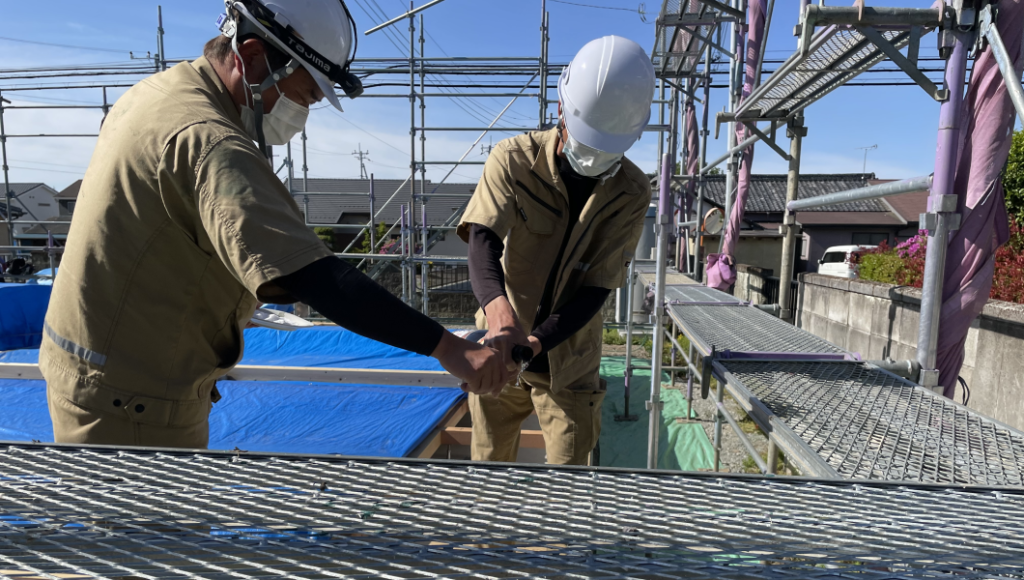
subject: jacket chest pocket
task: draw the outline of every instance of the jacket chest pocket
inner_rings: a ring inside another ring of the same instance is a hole
[[[522,180],[516,180],[515,184],[517,211],[519,218],[528,230],[532,233],[540,235],[550,235],[554,233],[557,223],[563,219],[564,213],[559,207],[560,203],[554,199],[546,189],[542,191],[536,187],[528,187]]]

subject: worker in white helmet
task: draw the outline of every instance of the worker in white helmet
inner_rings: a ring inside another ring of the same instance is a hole
[[[360,83],[348,70],[354,55],[355,24],[342,0],[227,0],[219,37],[207,42],[203,57],[142,80],[117,101],[104,121],[90,166],[83,181],[61,268],[51,298],[40,357],[56,442],[203,448],[208,444],[208,415],[219,396],[214,384],[243,356],[242,332],[259,302],[304,302],[344,327],[388,344],[435,357],[472,392],[486,392],[502,386],[509,376],[499,352],[458,338],[407,306],[333,254],[313,232],[267,160],[265,146],[286,144],[303,129],[310,106],[325,98],[340,110],[335,83],[353,98],[361,92]]]
[[[587,43],[564,70],[558,82],[559,120],[557,127],[511,138],[496,144],[488,159],[480,182],[457,230],[461,238],[469,243],[470,281],[483,310],[477,314],[478,327],[488,329],[484,342],[504,353],[508,367],[515,368],[511,355],[516,346],[529,345],[535,355],[518,382],[514,380],[497,396],[469,396],[473,427],[471,454],[474,460],[516,461],[521,423],[536,410],[543,432],[548,464],[586,464],[600,433],[600,411],[606,388],[599,376],[602,341],[601,308],[612,290],[623,286],[651,198],[649,178],[623,154],[639,139],[649,120],[655,79],[651,60],[637,43],[621,37],[609,36]]]

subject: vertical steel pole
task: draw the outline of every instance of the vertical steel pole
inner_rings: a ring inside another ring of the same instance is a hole
[[[422,294],[422,313],[427,316],[429,312],[428,308],[429,298],[428,293],[429,283],[429,266],[426,261],[427,253],[428,234],[426,201],[421,199],[422,247],[421,255],[424,260],[420,265]]]
[[[625,320],[626,328],[626,348],[624,378],[624,401],[623,414],[620,416],[616,416],[616,420],[627,421],[636,420],[638,417],[630,415],[630,398],[632,371],[632,350],[633,328],[634,323],[632,314],[633,286],[635,282],[635,259],[629,263],[625,289],[626,307],[626,316]]]
[[[647,468],[656,469],[658,460],[662,402],[660,396],[662,358],[665,330],[662,326],[666,271],[668,227],[671,215],[670,188],[672,169],[672,152],[666,152],[662,157],[658,206],[656,226],[657,235],[656,264],[656,281],[653,313],[651,379],[651,389],[650,400],[647,405],[650,414]]]
[[[399,263],[400,267],[402,283],[402,298],[404,302],[409,303],[408,293],[407,276],[407,270],[405,266],[406,256],[406,205],[402,204],[400,207],[400,243],[399,247],[401,259]]]
[[[791,289],[795,262],[795,237],[796,231],[795,214],[787,208],[784,214],[783,227],[785,231],[785,236],[783,244],[779,280],[780,319],[789,320],[793,319],[793,313],[790,309],[792,289]],[[787,129],[787,135],[791,140],[789,166],[787,176],[787,203],[797,199],[799,179],[802,139],[806,134],[807,130],[803,125],[803,116],[799,115],[792,120]]]
[[[293,156],[291,143],[290,140],[286,147],[287,156],[288,162],[288,188],[289,194],[294,193],[294,171]]]
[[[410,196],[408,221],[407,223],[411,237],[412,232],[416,232],[415,213],[415,206],[416,196],[415,191],[417,163],[416,158],[416,108],[417,94],[415,80],[416,75],[415,64],[416,59],[415,54],[415,15],[409,15],[409,77],[410,121],[410,175],[409,184]],[[410,282],[410,294],[406,296],[407,302],[411,303],[415,290],[415,263],[408,260],[403,260],[403,268],[413,270],[408,273]],[[414,2],[410,0],[409,5],[410,13],[414,8]],[[412,255],[410,243],[410,257]]]
[[[371,254],[376,253],[376,229],[375,204],[374,175],[372,172],[370,175],[369,194],[368,198],[369,204],[369,221],[368,225],[370,245],[369,246],[369,253]]]
[[[303,164],[302,168],[303,174],[303,191],[308,193],[308,175],[307,152],[307,135],[305,127],[302,131],[302,146]]]
[[[546,93],[547,45],[547,23],[546,0],[541,0],[540,52],[539,61],[539,86],[540,88],[538,96],[539,105],[538,126],[538,130],[542,130],[546,119],[546,112],[547,108]]]
[[[158,5],[158,28],[157,43],[156,68],[158,72],[166,69],[166,56],[164,52],[164,31],[162,19],[162,6]]]
[[[954,45],[946,65],[944,85],[949,95],[947,100],[941,104],[934,177],[929,200],[929,213],[934,216],[933,224],[928,224],[929,233],[923,282],[917,353],[917,361],[921,364],[922,370],[919,382],[925,387],[938,388],[937,353],[937,344],[942,302],[944,269],[949,235],[956,227],[953,216],[956,210],[956,199],[953,189],[961,121],[961,109],[966,68],[969,33],[954,31]]]
[[[729,79],[729,88],[728,109],[730,113],[734,112],[739,103],[739,96],[742,90],[741,59],[737,58],[740,47],[740,38],[742,27],[740,20],[734,20],[731,25],[731,29]],[[738,154],[734,153],[729,156],[726,168],[726,176],[724,217],[726,225],[719,239],[719,252],[723,248],[730,221],[737,183],[739,167],[737,162]],[[732,151],[737,146],[736,123],[731,121],[727,126],[728,130],[727,141],[728,150]],[[741,10],[742,0],[733,0],[732,5]]]
[[[723,415],[724,385],[722,381],[718,381],[716,385],[716,407],[714,433],[714,447],[713,470],[717,472],[721,470],[722,424],[724,419]],[[706,373],[712,372],[711,368],[703,368],[701,372]]]
[[[2,152],[2,167],[4,179],[5,217],[6,218],[8,233],[8,242],[11,247],[15,246],[12,212],[12,201],[7,153],[7,147],[6,134],[4,120],[4,99],[0,91],[0,152]]]
[[[658,105],[659,117],[659,126],[663,127],[665,123],[665,102],[666,88],[664,79],[659,79],[659,101]],[[658,134],[659,138],[658,147],[658,159],[661,160],[663,158],[665,150],[665,134],[663,130],[659,130]]]
[[[709,42],[706,47],[703,86],[703,96],[704,102],[701,127],[700,155],[696,210],[697,227],[696,229],[694,259],[695,265],[694,270],[695,278],[698,283],[703,283],[702,259],[703,255],[703,236],[704,232],[703,225],[705,189],[706,184],[703,172],[707,164],[707,145],[709,133],[708,124],[709,120],[712,46]]]
[[[420,93],[419,97],[420,105],[420,122],[422,130],[420,132],[420,157],[421,163],[426,161],[425,144],[426,138],[425,101],[425,23],[423,14],[420,14],[420,32],[419,36],[420,56]],[[428,247],[428,230],[425,188],[426,176],[426,164],[420,163],[420,185],[419,189],[421,209],[422,241],[422,256],[426,258]],[[420,264],[420,271],[422,291],[422,299],[421,310],[423,314],[428,314],[429,291],[428,276],[429,267],[426,261]]]

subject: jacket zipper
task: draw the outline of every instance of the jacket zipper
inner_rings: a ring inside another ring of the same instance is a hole
[[[563,212],[544,201],[534,194],[520,181],[516,180],[516,185],[520,187],[527,195],[543,207],[551,212],[560,218],[563,217]]]

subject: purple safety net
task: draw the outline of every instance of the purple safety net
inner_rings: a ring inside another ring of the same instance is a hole
[[[1010,151],[1015,112],[1000,71],[989,47],[974,62],[961,116],[964,129],[961,134],[953,191],[958,197],[958,211],[962,217],[961,227],[950,238],[944,272],[943,295],[937,350],[937,365],[940,372],[939,384],[943,386],[945,395],[952,398],[964,357],[964,348],[969,328],[986,303],[992,286],[995,252],[1009,237],[1008,222],[1000,176]],[[1021,0],[999,0],[998,5],[998,30],[1014,63],[1018,80],[1024,60],[1021,55],[1024,26],[1024,7]]]
[[[708,262],[708,285],[725,291],[735,280],[735,266],[733,258],[743,219],[746,198],[749,187],[754,148],[750,145],[741,155],[736,197],[731,208],[720,257],[716,258],[713,266],[710,254]],[[749,96],[755,85],[755,78],[765,27],[766,7],[767,0],[750,0],[748,5],[747,36],[745,55],[745,76],[741,96],[741,101]],[[747,138],[746,128],[741,124],[736,125],[737,144]]]

